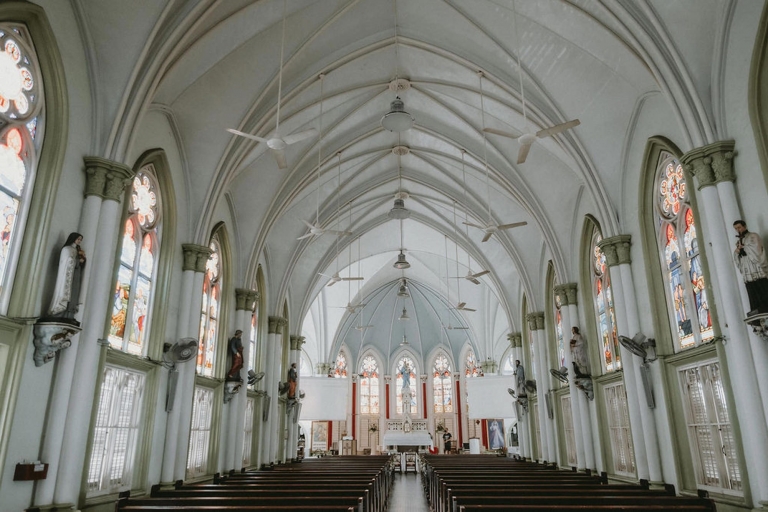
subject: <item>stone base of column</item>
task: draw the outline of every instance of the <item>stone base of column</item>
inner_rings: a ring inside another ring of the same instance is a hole
[[[64,503],[62,504],[36,505],[25,510],[29,512],[35,512],[54,511],[59,512],[70,511],[70,510],[74,511],[77,507],[73,504],[69,503]]]

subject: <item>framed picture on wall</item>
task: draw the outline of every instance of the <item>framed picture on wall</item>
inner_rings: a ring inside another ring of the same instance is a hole
[[[324,451],[328,449],[328,421],[312,421],[312,451],[319,450]]]
[[[489,450],[499,450],[505,448],[505,440],[504,419],[488,419],[487,422]]]

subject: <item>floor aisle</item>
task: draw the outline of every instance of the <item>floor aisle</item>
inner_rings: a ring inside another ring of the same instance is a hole
[[[391,494],[388,508],[388,512],[428,512],[429,508],[420,479],[420,474],[414,473],[398,474],[395,475],[395,482]]]

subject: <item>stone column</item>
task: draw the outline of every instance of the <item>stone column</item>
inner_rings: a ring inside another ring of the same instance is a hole
[[[589,401],[583,392],[579,392],[576,396],[572,398],[572,403],[578,403],[579,422],[581,426],[581,435],[583,443],[585,457],[584,461],[586,469],[596,470],[596,459],[592,434],[592,424],[590,418],[590,406]],[[580,327],[579,322],[578,304],[577,283],[568,283],[561,286],[567,301],[567,308],[569,315],[569,332],[571,326]],[[595,364],[599,365],[599,361],[591,362],[593,369]],[[572,372],[572,365],[569,371]]]
[[[527,428],[527,415],[520,406],[516,406],[516,411],[520,411],[521,414],[517,415],[517,428],[519,448],[519,452],[522,457],[530,458],[529,443],[529,434]],[[512,356],[512,360],[522,360],[522,334],[518,332],[516,333],[510,333],[506,336],[510,343]],[[513,376],[512,388],[516,390],[516,378]]]
[[[71,381],[71,390],[65,423],[63,437],[67,441],[62,444],[57,474],[49,479],[56,478],[55,503],[78,503],[87,448],[89,430],[83,423],[89,424],[94,402],[90,394],[96,385],[100,369],[99,358],[102,348],[97,344],[104,331],[104,323],[110,303],[110,294],[114,289],[114,260],[121,216],[121,203],[126,186],[135,174],[130,168],[122,164],[101,159],[86,159],[86,168],[94,169],[93,176],[103,176],[103,181],[89,177],[87,195],[100,195],[102,200],[97,215],[98,221],[90,219],[85,227],[91,231],[96,224],[95,237],[85,247],[92,247],[90,254],[87,253],[90,270],[83,284],[87,299],[83,314],[83,329],[78,338],[83,341],[68,350],[70,356],[76,352],[77,356]],[[87,208],[95,211],[96,199],[87,201]]]
[[[59,353],[51,394],[50,403],[40,457],[49,463],[48,478],[37,482],[35,500],[36,505],[45,505],[53,503],[66,418],[79,346],[80,334],[74,334],[70,348]],[[119,173],[125,167],[118,163],[94,157],[85,157],[85,199],[82,210],[79,231],[83,236],[82,248],[90,260],[95,253],[99,216],[102,205],[108,172],[113,168]],[[92,265],[86,265],[82,277],[80,301],[83,305],[87,303],[88,286]],[[76,316],[78,320],[82,320],[84,307],[82,305]]]
[[[288,447],[286,460],[296,461],[298,448],[298,424],[300,409],[299,396],[301,379],[300,374],[297,378],[296,389],[296,400],[295,405],[289,407],[287,422],[289,432],[288,439]],[[290,338],[290,350],[289,365],[297,363],[297,376],[299,371],[301,355],[301,348],[306,341],[305,336],[293,335]]]
[[[262,380],[267,395],[265,399],[268,403],[266,427],[264,431],[263,442],[263,464],[272,464],[276,462],[278,435],[280,420],[277,416],[278,412],[278,389],[280,377],[280,368],[278,363],[279,353],[278,349],[281,345],[283,329],[287,325],[287,321],[284,317],[270,316],[268,320],[268,337],[267,342],[265,376]]]
[[[728,210],[728,215],[734,215],[730,197],[725,199],[725,208],[721,202],[720,190],[732,187],[725,182],[732,178],[732,171],[723,170],[731,158],[726,158],[727,146],[718,151],[715,144],[690,151],[681,157],[681,161],[687,170],[696,177],[700,194],[699,209],[706,220],[704,224],[706,241],[710,243],[713,261],[710,269],[723,301],[718,306],[720,328],[726,339],[723,343],[726,359],[720,364],[727,363],[735,404],[729,409],[738,419],[744,449],[755,454],[768,452],[768,426],[766,422],[766,397],[768,390],[761,382],[766,364],[763,347],[755,347],[743,321],[745,308],[744,301],[733,300],[737,297],[743,297],[742,277],[737,273],[732,258],[732,229],[730,225],[734,220],[724,218],[724,211]],[[750,480],[753,502],[768,501],[768,487],[762,483],[768,481],[768,460],[764,457],[746,457],[745,463]],[[755,395],[761,396],[763,414],[755,414]]]
[[[560,309],[564,340],[564,352],[565,366],[568,370],[568,384],[570,396],[572,419],[574,431],[575,447],[577,458],[577,468],[582,469],[586,468],[584,447],[580,411],[580,403],[579,398],[580,390],[576,388],[569,341],[572,333],[571,329],[573,325],[570,319],[570,312],[568,306],[568,298],[564,285],[554,286],[554,292],[559,299],[561,307]]]
[[[179,380],[176,390],[176,401],[173,408],[179,410],[178,429],[175,436],[176,450],[176,459],[173,472],[173,480],[184,480],[187,473],[187,457],[189,449],[189,437],[192,426],[192,409],[195,392],[196,361],[190,361],[179,366]],[[183,299],[189,303],[189,308],[180,308],[179,331],[184,330],[186,336],[197,339],[199,347],[200,325],[200,312],[203,307],[203,281],[205,277],[205,267],[211,256],[211,249],[204,245],[185,244],[181,246],[184,251],[184,261],[185,275],[189,268],[188,264],[193,263],[191,277],[186,277],[192,283],[188,298]]]
[[[549,444],[550,437],[548,433],[549,423],[547,412],[545,395],[547,394],[549,387],[548,369],[546,367],[546,349],[542,352],[543,325],[544,321],[544,313],[540,312],[528,313],[526,319],[528,322],[533,345],[536,351],[535,360],[537,379],[537,384],[538,418],[540,433],[541,444],[540,451],[542,459],[551,462]]]
[[[233,445],[231,451],[232,463],[227,465],[227,468],[237,470],[242,468],[244,436],[245,415],[247,396],[247,373],[252,355],[251,353],[250,332],[251,321],[258,299],[258,292],[247,288],[239,288],[235,290],[236,304],[236,321],[237,329],[243,330],[243,368],[240,372],[244,382],[240,392],[228,404],[232,406],[230,426],[232,430],[229,438],[233,440]]]
[[[624,376],[625,389],[627,397],[637,472],[639,479],[651,480],[648,456],[645,437],[642,432],[647,422],[647,416],[652,414],[648,408],[645,399],[640,397],[640,392],[643,388],[641,381],[637,362],[630,351],[621,346],[620,355]],[[617,246],[628,242],[628,236],[619,236],[604,239],[598,244],[605,256],[609,268],[618,334],[624,333],[631,337],[635,334],[629,331],[626,295],[621,272]]]
[[[541,379],[541,383],[544,387],[544,404],[545,408],[548,455],[549,462],[554,462],[558,461],[557,442],[555,435],[555,428],[554,415],[550,419],[546,406],[546,400],[549,399],[554,414],[554,394],[552,392],[554,386],[553,379],[549,371],[552,366],[550,362],[554,359],[549,354],[550,344],[547,339],[547,334],[545,328],[545,314],[542,312],[537,314],[536,318],[536,322],[538,337],[539,349],[542,356],[540,359],[540,366],[543,370]]]

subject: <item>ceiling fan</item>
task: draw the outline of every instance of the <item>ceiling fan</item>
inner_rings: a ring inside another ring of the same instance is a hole
[[[553,136],[579,125],[580,123],[579,119],[575,119],[550,127],[535,132],[531,131],[518,135],[504,131],[484,127],[484,132],[519,140],[520,146],[517,160],[517,164],[521,164],[525,162],[531,146],[538,139]],[[515,5],[514,1],[512,7],[513,15],[513,22],[515,26],[515,37],[517,49],[517,55],[518,71],[524,119],[526,130],[529,130],[526,107],[521,66]]]
[[[477,228],[483,230],[485,234],[481,242],[486,242],[491,238],[493,234],[499,231],[527,225],[525,221],[521,222],[502,224],[495,224],[492,220],[490,205],[490,195],[489,172],[487,158],[487,138],[483,135],[484,151],[484,161],[486,180],[487,198],[488,218],[488,222],[485,226],[464,221],[465,225]],[[478,75],[480,83],[481,103],[481,111],[483,130],[485,134],[484,96],[483,87],[483,77],[484,75],[482,71],[478,71]]]
[[[470,312],[474,312],[477,310],[470,308],[466,308],[466,302],[461,302],[460,291],[460,283],[457,283],[457,293],[459,302],[456,307],[452,308],[457,310]],[[448,269],[448,260],[447,256],[448,248],[447,235],[445,235],[445,248],[446,274]],[[456,260],[457,274],[458,272],[458,246],[456,243]],[[456,228],[455,223],[454,225],[454,231]]]
[[[462,311],[472,312],[476,312],[476,309],[468,308],[466,307],[466,303],[464,302],[459,302],[459,304],[454,309]]]
[[[341,277],[339,274],[339,270],[331,276],[326,275],[328,274],[319,273],[320,276],[326,277],[331,280],[327,286],[329,287],[341,281],[361,281],[365,279],[362,277]]]
[[[338,307],[333,307],[336,308],[341,308],[345,309],[351,314],[352,314],[356,313],[357,309],[361,308],[367,305],[365,304],[367,303],[352,304],[350,301],[346,306]]]
[[[477,285],[481,284],[477,278],[481,277],[490,273],[489,269],[477,273],[473,273],[470,269],[466,276],[451,276],[450,279],[465,279]]]
[[[300,142],[317,134],[317,130],[313,128],[295,133],[290,135],[281,136],[280,131],[280,117],[282,86],[283,60],[285,36],[286,6],[286,0],[284,0],[283,7],[282,28],[280,58],[280,64],[278,86],[278,97],[275,132],[271,138],[264,138],[233,129],[226,129],[230,133],[263,143],[267,145],[275,158],[280,169],[287,169],[287,164],[285,153],[285,149],[290,145]]]

